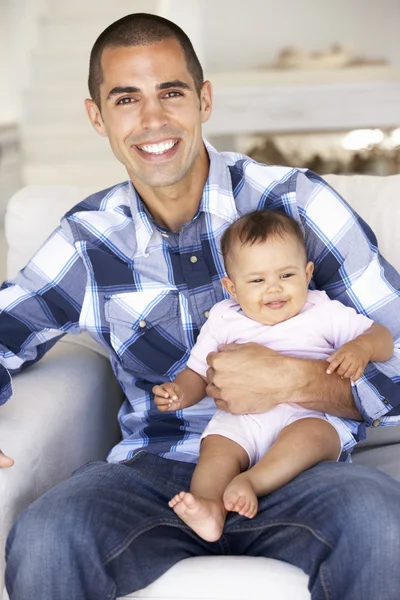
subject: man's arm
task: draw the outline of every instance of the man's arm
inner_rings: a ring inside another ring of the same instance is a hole
[[[259,373],[253,371],[248,363],[234,375],[230,359],[221,355],[216,364],[211,353],[208,394],[222,399],[231,412],[243,412],[238,407],[245,402],[238,397],[247,391],[247,404],[255,412],[261,412],[261,404],[268,407],[284,402],[292,401],[343,417],[361,417],[369,424],[397,424],[400,420],[400,297],[396,291],[400,289],[400,275],[379,254],[376,238],[368,226],[318,175],[308,172],[297,172],[295,185],[296,205],[293,210],[298,212],[305,234],[308,257],[315,265],[312,283],[316,289],[325,290],[331,299],[337,300],[387,327],[396,341],[393,357],[383,363],[369,363],[362,378],[351,385],[346,381],[325,373],[326,363],[276,356],[273,361],[266,359],[265,349],[259,348],[259,359],[256,351],[251,352]],[[266,386],[261,390],[254,381],[254,377],[262,380]],[[238,356],[236,369],[246,361]],[[268,195],[263,208],[268,208]],[[288,391],[295,394],[288,399]],[[249,388],[254,390],[249,395]]]
[[[79,318],[85,290],[86,272],[69,234],[68,224],[64,224],[53,233],[28,264],[16,277],[13,281],[7,281],[1,286],[0,295],[0,404],[4,404],[12,395],[11,375],[33,364],[42,358],[58,339],[66,333],[79,331]],[[0,453],[0,467],[11,466],[10,461]]]
[[[219,352],[209,353],[207,361],[209,365],[207,395],[216,398],[216,407],[236,414],[265,412],[279,404],[287,402],[295,402],[308,408],[338,416],[361,420],[362,418],[355,405],[349,380],[343,380],[334,373],[330,375],[326,374],[327,364],[324,360],[301,359],[284,356],[268,348],[252,343],[246,344],[231,344],[221,347]]]
[[[78,332],[80,315],[85,291],[87,275],[81,259],[73,243],[68,224],[64,222],[46,241],[22,271],[11,281],[4,282],[0,290],[0,363],[3,367],[0,382],[0,403],[4,403],[9,395],[10,382],[5,373],[5,369],[10,373],[15,373],[39,361],[61,336],[69,332]]]

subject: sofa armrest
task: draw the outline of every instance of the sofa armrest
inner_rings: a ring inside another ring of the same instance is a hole
[[[41,362],[13,377],[14,397],[0,409],[0,448],[15,460],[13,468],[0,470],[0,598],[3,585],[4,563],[4,545],[10,528],[17,515],[50,487],[69,476],[76,468],[88,461],[105,458],[108,451],[121,438],[116,415],[122,399],[122,393],[108,362],[104,357],[82,346],[60,341]]]

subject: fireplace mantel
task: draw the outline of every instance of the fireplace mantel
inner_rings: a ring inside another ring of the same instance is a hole
[[[368,127],[391,128],[400,126],[400,68],[383,67],[355,67],[343,69],[299,71],[279,70],[266,70],[206,75],[213,84],[214,95],[213,116],[203,129],[207,137],[254,133],[265,133],[315,131],[335,131]]]

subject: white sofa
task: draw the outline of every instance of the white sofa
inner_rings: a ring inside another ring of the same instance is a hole
[[[103,352],[88,339],[80,336],[76,338],[65,338],[39,363],[16,377],[14,382],[15,394],[12,400],[0,409],[0,447],[15,459],[15,467],[0,471],[0,495],[1,511],[0,534],[0,596],[3,588],[3,600],[7,598],[3,583],[4,564],[3,549],[10,526],[19,512],[51,486],[68,476],[76,468],[88,460],[102,459],[119,437],[116,415],[122,397]],[[306,574],[292,566],[272,559],[240,557],[192,558],[182,561],[149,587],[125,598],[220,600],[310,600]],[[9,246],[8,259],[8,277],[12,276],[22,267],[45,238],[57,225],[60,218],[68,209],[93,190],[66,186],[29,186],[19,191],[9,202],[6,219],[6,234]],[[327,176],[328,180],[354,207],[376,232],[383,254],[400,270],[400,175],[386,178],[358,176],[347,177]],[[355,452],[354,461],[373,465],[400,479],[400,427],[369,429],[367,444],[363,443]],[[187,589],[193,590],[189,597]]]

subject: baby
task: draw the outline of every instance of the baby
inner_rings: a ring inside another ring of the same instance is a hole
[[[328,361],[327,374],[336,371],[341,376],[355,381],[361,377],[368,361],[387,361],[393,353],[393,338],[387,329],[337,301],[331,301],[325,292],[307,290],[315,267],[307,259],[304,239],[300,226],[294,219],[279,211],[266,210],[252,212],[240,218],[225,231],[221,241],[227,275],[221,282],[231,298],[215,305],[201,331],[185,368],[174,381],[154,386],[155,401],[160,411],[184,409],[197,403],[206,396],[207,354],[217,350],[219,344],[255,342],[287,355]],[[169,503],[179,517],[206,541],[217,541],[221,535],[228,510],[250,518],[254,517],[258,507],[257,497],[270,493],[287,483],[303,471],[322,461],[334,461],[357,443],[345,423],[355,432],[359,423],[311,410],[293,403],[284,403],[263,414],[234,415],[221,411],[216,412],[202,435],[199,460],[192,479],[190,492],[180,492]]]

